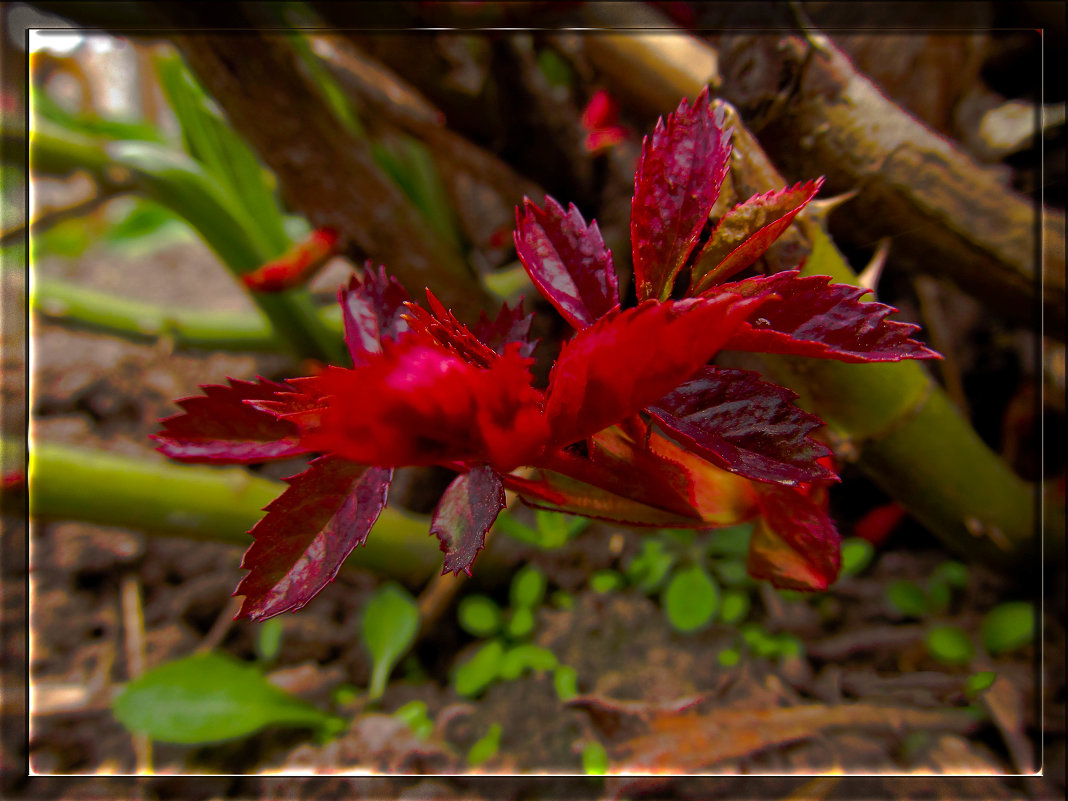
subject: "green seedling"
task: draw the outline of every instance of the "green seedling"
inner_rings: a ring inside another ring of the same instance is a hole
[[[606,594],[621,589],[624,584],[623,577],[616,571],[609,569],[603,569],[593,573],[589,580],[589,586],[595,592],[601,594]]]
[[[568,610],[574,608],[574,597],[569,593],[563,590],[556,590],[551,594],[550,599],[551,604],[559,609]]]
[[[499,723],[494,723],[489,728],[486,734],[472,745],[467,754],[467,761],[470,766],[477,766],[487,761],[496,755],[499,749],[502,728]]]
[[[516,680],[527,670],[538,672],[552,670],[557,667],[558,663],[556,656],[548,649],[531,644],[522,644],[511,647],[504,655],[501,660],[498,673],[499,677],[506,680]]]
[[[732,587],[746,587],[751,586],[755,583],[749,575],[743,560],[732,558],[716,559],[712,564],[713,569],[717,577],[724,585]]]
[[[270,662],[277,656],[280,650],[283,632],[283,624],[279,618],[270,618],[262,623],[258,628],[256,634],[256,649],[258,657],[262,662]]]
[[[537,568],[529,565],[517,571],[510,585],[510,599],[513,607],[533,609],[539,605],[544,597],[546,589],[546,579],[544,573]]]
[[[503,642],[499,639],[493,639],[486,643],[468,660],[454,670],[454,688],[459,695],[471,698],[476,697],[488,687],[499,677],[501,664],[505,651]]]
[[[650,537],[642,540],[640,553],[627,564],[625,574],[628,582],[641,592],[648,594],[659,590],[676,560],[676,556],[665,549],[664,543],[661,539]]]
[[[426,703],[420,700],[414,700],[401,706],[393,713],[394,717],[400,720],[409,726],[419,739],[425,740],[432,734],[434,725],[428,716]]]
[[[332,737],[344,729],[346,721],[326,713],[271,684],[257,666],[214,653],[204,653],[169,662],[150,670],[128,684],[112,704],[114,714],[128,730],[146,735],[157,742],[184,744],[208,744],[247,736],[269,725],[308,727],[315,729],[321,738]]]
[[[573,667],[562,665],[554,669],[553,678],[554,688],[558,697],[561,702],[567,702],[578,695],[577,684],[577,672]]]
[[[1035,629],[1035,616],[1034,607],[1031,603],[1015,601],[1001,604],[990,611],[983,620],[981,630],[983,645],[992,656],[1021,648],[1033,642]]]
[[[886,599],[890,606],[899,613],[907,617],[923,617],[929,610],[927,596],[919,585],[912,581],[900,579],[891,583],[886,589]]]
[[[360,689],[354,685],[346,683],[336,686],[331,693],[331,699],[334,704],[338,706],[347,706],[353,704],[359,697],[360,693]]]
[[[740,651],[736,648],[726,648],[717,653],[717,660],[720,665],[728,668],[737,665],[741,657]]]
[[[586,744],[583,749],[581,756],[584,773],[587,775],[605,775],[608,771],[608,758],[606,750],[599,742],[594,741]]]
[[[512,610],[504,629],[505,633],[510,639],[519,640],[529,636],[534,630],[536,621],[534,613],[530,607],[522,606]]]
[[[507,512],[499,514],[494,526],[519,542],[544,550],[552,550],[563,546],[585,529],[591,522],[588,518],[578,517],[539,509],[535,515],[535,527],[533,528],[523,523]]]
[[[394,667],[413,644],[419,627],[419,611],[416,602],[406,590],[394,581],[382,586],[365,605],[361,620],[361,633],[363,642],[374,661],[369,696],[371,700],[376,700],[382,696],[389,676]]]
[[[947,625],[941,625],[930,628],[925,637],[925,645],[929,654],[936,660],[947,665],[964,665],[970,662],[974,654],[974,649],[968,635],[958,627]]]
[[[780,653],[780,643],[777,638],[766,631],[759,625],[755,623],[748,623],[739,628],[743,641],[750,651],[758,657],[769,659],[777,657]]]
[[[992,671],[982,671],[971,675],[966,679],[963,690],[966,697],[971,700],[975,699],[983,692],[991,687],[997,678],[997,674]]]
[[[871,543],[862,538],[854,537],[843,540],[841,547],[841,574],[845,576],[858,575],[868,567],[874,558],[874,548]]]
[[[501,630],[504,619],[503,612],[495,601],[487,596],[479,594],[471,594],[462,598],[459,604],[457,613],[460,626],[467,632],[477,637],[483,638],[492,636]]]
[[[720,620],[727,625],[737,625],[744,620],[750,611],[751,603],[749,595],[738,590],[727,590],[723,594],[720,606]]]
[[[682,570],[675,572],[663,594],[661,600],[664,611],[673,628],[681,632],[692,632],[706,627],[712,620],[718,607],[719,593],[716,583],[702,565],[693,565]]]

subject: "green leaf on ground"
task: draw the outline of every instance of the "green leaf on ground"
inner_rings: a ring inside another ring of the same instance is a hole
[[[493,635],[500,631],[503,621],[503,614],[498,604],[492,599],[487,596],[479,594],[471,594],[461,599],[458,608],[458,620],[461,628],[476,637],[485,638]]]
[[[1021,648],[1034,641],[1035,617],[1034,606],[1028,602],[1015,601],[1001,604],[990,611],[984,619],[981,630],[984,647],[992,656]]]
[[[393,668],[413,644],[419,627],[419,611],[416,602],[406,590],[394,581],[382,586],[367,603],[363,611],[361,622],[362,639],[374,662],[369,697],[373,700],[380,698]]]
[[[663,594],[661,601],[666,615],[673,628],[681,632],[691,632],[701,629],[710,623],[718,607],[719,592],[716,584],[701,565],[693,565],[674,574]]]

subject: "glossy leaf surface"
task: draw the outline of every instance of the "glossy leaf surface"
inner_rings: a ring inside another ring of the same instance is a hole
[[[434,513],[430,532],[438,537],[445,555],[442,574],[449,572],[458,573],[462,570],[470,575],[470,567],[477,554],[484,546],[485,536],[500,511],[505,505],[504,489],[500,475],[489,466],[480,466],[454,479],[442,496]]]
[[[791,485],[820,480],[836,480],[835,475],[816,461],[830,451],[807,435],[823,425],[822,421],[795,405],[796,393],[763,380],[754,372],[716,367],[703,367],[696,376],[669,393],[647,409],[673,438],[726,470],[754,479]]]
[[[248,405],[246,401],[274,400],[288,389],[285,385],[259,378],[257,382],[229,379],[230,385],[201,385],[204,394],[176,401],[184,412],[162,419],[162,432],[153,435],[161,452],[176,460],[230,464],[257,462],[285,458],[307,451],[299,442],[299,429],[294,425]]]
[[[684,99],[676,111],[658,122],[652,135],[644,138],[631,209],[631,235],[637,295],[639,300],[669,298],[674,280],[696,244],[718,195],[729,165],[731,130],[723,128],[725,119],[723,109],[711,110],[706,90],[702,90],[691,108]]]
[[[342,309],[346,344],[355,365],[361,364],[367,355],[381,352],[383,338],[394,339],[408,327],[402,316],[406,310],[405,303],[411,299],[406,290],[380,266],[375,270],[369,261],[365,266],[363,280],[353,275],[347,287],[339,291],[338,299]]]
[[[596,221],[587,226],[579,210],[572,203],[567,211],[551,197],[546,197],[544,211],[525,197],[522,213],[517,209],[515,240],[517,254],[537,288],[577,330],[583,328],[619,306],[618,286],[610,251],[606,248]]]
[[[250,531],[255,540],[243,557],[241,566],[250,571],[238,585],[234,595],[245,595],[238,617],[261,620],[302,607],[331,581],[353,549],[364,542],[386,501],[392,470],[380,467],[363,467],[330,455],[313,461],[307,470],[286,480],[291,486],[265,509],[269,513]]]

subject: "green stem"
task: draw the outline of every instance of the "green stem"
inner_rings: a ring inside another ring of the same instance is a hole
[[[163,337],[168,338],[178,347],[259,352],[275,352],[285,347],[268,320],[261,312],[209,312],[165,306],[119,297],[52,279],[34,277],[30,300],[32,309],[51,319],[139,341],[154,341]],[[319,312],[321,322],[340,341],[343,336],[340,308],[332,304]]]
[[[31,444],[29,483],[31,516],[37,519],[72,519],[105,525],[127,527],[153,533],[225,542],[245,546],[252,542],[247,533],[263,515],[261,510],[286,488],[283,483],[256,476],[242,468],[186,466],[163,462],[154,463],[119,455],[49,443]],[[346,562],[388,575],[415,587],[441,568],[441,558],[436,538],[430,536],[428,520],[387,508],[382,512],[365,546],[356,549]]]
[[[262,261],[258,250],[226,195],[217,188],[197,163],[183,154],[151,142],[135,141],[116,141],[102,145],[69,133],[49,132],[44,124],[32,134],[31,169],[42,174],[63,175],[82,168],[104,182],[129,181],[136,190],[175,212],[191,225],[234,274],[240,275],[258,268]],[[277,294],[252,293],[252,297],[273,325],[279,338],[297,354],[336,363],[344,360],[344,346],[333,331],[323,326],[310,295],[306,290],[292,290]]]

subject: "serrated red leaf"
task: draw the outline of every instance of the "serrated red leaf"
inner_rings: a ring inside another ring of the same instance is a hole
[[[522,299],[512,309],[505,302],[492,322],[483,311],[480,315],[480,319],[473,329],[473,335],[500,355],[509,344],[515,343],[519,344],[519,354],[524,357],[530,357],[538,341],[529,339],[530,328],[534,316],[533,312],[524,315],[522,309]]]
[[[248,405],[245,401],[266,401],[275,399],[288,390],[285,385],[259,378],[257,382],[229,379],[230,385],[201,385],[204,395],[184,398],[177,401],[183,412],[160,420],[163,429],[151,437],[158,443],[157,450],[179,461],[227,464],[253,463],[287,458],[308,451],[299,441],[299,430],[291,422],[278,420],[273,415]]]
[[[477,337],[448,310],[443,305],[428,288],[426,291],[430,312],[412,303],[406,303],[405,318],[412,331],[425,336],[469,363],[482,367],[487,367],[497,359],[498,353]]]
[[[825,446],[807,435],[823,425],[822,421],[793,404],[798,395],[786,388],[764,381],[755,372],[715,367],[704,367],[697,374],[646,409],[664,428],[667,434],[700,455],[725,469],[748,478],[792,486],[802,482],[837,480],[835,475],[817,461],[831,451]]]
[[[755,484],[761,500],[761,516],[756,520],[750,542],[747,566],[749,574],[755,578],[768,580],[777,587],[801,590],[824,590],[837,579],[840,567],[840,550],[841,538],[832,520],[816,505],[796,490],[771,484]]]
[[[919,329],[916,325],[885,319],[897,310],[884,304],[859,300],[868,290],[844,284],[831,284],[829,276],[802,276],[795,270],[714,286],[703,297],[722,297],[729,294],[745,297],[761,296],[770,292],[778,296],[765,303],[732,333],[724,348],[729,349],[827,358],[851,363],[941,358],[938,354],[910,337]]]
[[[368,261],[365,265],[363,280],[353,275],[347,287],[339,290],[338,299],[342,309],[345,332],[345,340],[355,365],[361,363],[368,354],[380,353],[383,338],[394,339],[407,330],[407,324],[404,320],[405,304],[410,298],[407,292],[396,279],[386,274],[384,267],[374,268]]]
[[[541,408],[542,394],[531,386],[530,360],[518,355],[518,345],[511,345],[485,369],[469,363],[455,354],[426,344],[424,337],[408,335],[396,342],[384,342],[384,353],[368,357],[367,362],[353,369],[334,368],[299,385],[305,394],[320,398],[317,408],[284,416],[300,426],[303,444],[310,450],[334,453],[357,463],[393,466],[428,464],[452,464],[459,461],[487,462],[504,471],[529,462],[543,447],[548,434]]]
[[[638,301],[654,298],[665,299],[670,296],[674,280],[696,244],[718,195],[729,165],[731,131],[724,129],[725,116],[722,108],[711,109],[706,89],[699,94],[692,108],[683,100],[676,111],[658,122],[652,136],[644,137],[631,208],[631,239]]]
[[[595,324],[580,331],[564,346],[551,372],[546,407],[553,443],[562,446],[577,441],[638,412],[691,376],[718,351],[739,323],[766,300],[761,297],[740,299],[733,295],[707,301],[700,299],[661,302],[648,301],[635,308],[605,316]]]
[[[587,226],[579,210],[572,203],[567,211],[551,197],[546,196],[544,211],[525,197],[522,213],[517,207],[514,239],[518,256],[537,288],[577,330],[586,327],[620,305],[617,282],[610,251],[606,248],[596,221]]]
[[[820,178],[776,191],[754,196],[728,211],[716,226],[694,264],[691,280],[691,295],[698,295],[715,284],[723,282],[754,263],[784,232],[796,216],[818,192],[824,180]]]
[[[439,538],[441,550],[445,553],[442,575],[450,571],[457,575],[461,570],[470,575],[470,567],[479,551],[483,548],[486,534],[506,502],[501,476],[492,467],[482,465],[453,480],[443,494],[434,512],[430,532]]]
[[[359,466],[331,455],[312,461],[306,471],[285,479],[290,485],[283,494],[266,507],[267,515],[250,531],[255,540],[245,554],[240,566],[250,571],[240,582],[234,594],[246,596],[237,617],[259,620],[302,607],[332,580],[349,554],[363,543],[385,504],[392,473],[388,468]]]

